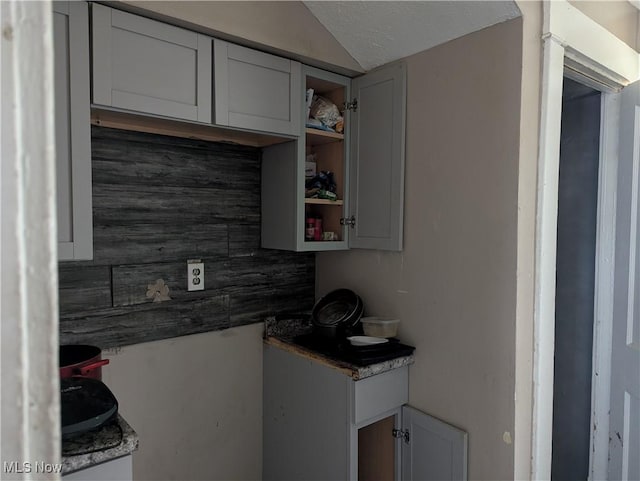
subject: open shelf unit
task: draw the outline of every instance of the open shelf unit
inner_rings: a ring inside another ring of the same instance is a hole
[[[301,107],[299,112],[301,124],[299,136],[286,142],[265,147],[262,152],[261,213],[261,244],[264,248],[300,251],[316,251],[345,250],[349,248],[348,236],[351,228],[341,224],[341,219],[349,217],[349,167],[350,111],[341,113],[344,117],[344,134],[305,127],[308,117],[305,96],[307,89],[312,88],[315,94],[325,97],[342,110],[351,93],[351,78],[303,65],[300,85]],[[336,200],[331,200],[306,196],[306,162],[309,155],[314,157],[316,172],[331,171],[336,185]],[[315,219],[313,237],[306,236],[311,218],[320,220],[319,241],[315,235]]]
[[[332,172],[336,185],[337,201],[304,197],[304,228],[306,232],[308,218],[321,218],[322,232],[332,232],[335,240],[319,240],[303,233],[304,249],[325,250],[322,248],[347,248],[345,226],[341,225],[341,219],[346,217],[347,199],[348,190],[347,153],[346,139],[344,133],[340,133],[305,127],[303,139],[303,163],[311,155],[315,156],[316,172],[327,171]],[[342,110],[348,98],[349,92],[349,84],[348,79],[338,76],[333,77],[324,72],[313,69],[303,70],[303,78],[305,90],[310,88],[314,89],[314,95],[319,95],[329,100]],[[348,128],[348,116],[345,116],[344,131]],[[305,122],[306,120],[306,105],[305,107]]]

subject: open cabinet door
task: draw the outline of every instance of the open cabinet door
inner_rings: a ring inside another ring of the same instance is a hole
[[[614,287],[610,403],[609,462],[609,480],[640,480],[640,372],[640,187],[640,81],[625,88],[621,94],[620,145],[618,165],[618,192],[616,214],[616,250]]]
[[[352,95],[358,104],[351,116],[351,146],[349,184],[350,211],[356,220],[349,233],[349,247],[398,251],[402,250],[404,183],[405,122],[406,114],[406,64],[398,63],[377,70],[355,79],[352,84]]]
[[[402,430],[409,433],[409,443],[402,442],[402,481],[462,481],[467,479],[467,433],[463,431],[408,406],[403,406],[402,411]]]

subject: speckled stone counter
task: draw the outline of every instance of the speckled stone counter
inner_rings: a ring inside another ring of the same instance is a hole
[[[62,475],[83,469],[130,454],[137,449],[139,440],[137,434],[125,420],[118,414],[117,422],[108,425],[94,432],[90,432],[77,437],[72,440],[63,440],[62,447]]]
[[[295,343],[293,339],[298,335],[309,334],[312,330],[312,326],[308,318],[304,317],[296,319],[289,317],[283,318],[271,317],[266,319],[264,341],[265,343],[307,358],[340,371],[355,380],[359,380],[379,374],[408,365],[413,364],[414,360],[413,355],[399,357],[394,359],[364,366],[359,366],[342,360],[334,359],[323,354]]]

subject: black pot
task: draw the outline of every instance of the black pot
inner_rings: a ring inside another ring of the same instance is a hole
[[[363,304],[361,298],[351,290],[345,289],[338,289],[330,292],[317,301],[312,310],[312,323],[316,326],[326,327],[342,325],[346,327],[352,327],[357,323],[362,315],[363,309]]]

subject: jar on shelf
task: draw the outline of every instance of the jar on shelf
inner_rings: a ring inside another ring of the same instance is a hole
[[[305,226],[305,240],[308,241],[313,241],[315,238],[315,221],[316,219],[311,217],[307,217],[306,219]]]

